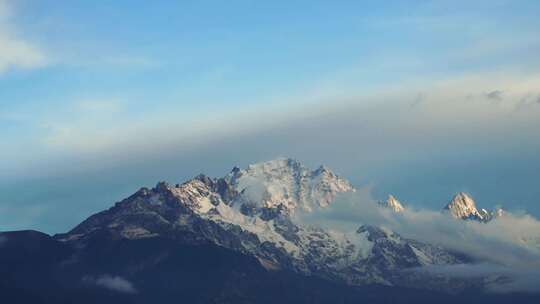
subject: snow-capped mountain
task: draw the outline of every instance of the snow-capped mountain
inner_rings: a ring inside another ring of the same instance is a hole
[[[378,204],[383,207],[388,208],[393,211],[396,212],[403,212],[405,209],[399,200],[396,199],[393,195],[389,195],[386,201],[379,201]]]
[[[326,295],[324,303],[346,302],[389,303],[431,303],[451,293],[469,301],[471,296],[485,297],[477,292],[495,280],[506,280],[505,276],[473,277],[452,276],[430,271],[477,262],[462,251],[458,252],[433,244],[415,240],[410,233],[403,236],[385,226],[360,223],[344,232],[312,224],[322,220],[318,212],[333,212],[332,206],[338,196],[355,190],[350,183],[323,166],[312,170],[293,159],[279,159],[252,165],[244,169],[236,168],[220,179],[201,175],[180,184],[158,183],[154,188],[142,188],[107,210],[94,214],[67,233],[50,236],[37,232],[26,231],[0,234],[2,241],[0,253],[0,274],[5,280],[0,281],[0,292],[10,291],[13,299],[20,297],[18,290],[25,291],[29,285],[35,294],[49,296],[49,291],[67,298],[66,303],[81,302],[70,297],[89,294],[88,303],[104,298],[114,303],[142,303],[169,302],[180,297],[194,303],[249,303],[264,296],[273,304],[275,293],[281,293],[290,303],[307,303]],[[501,210],[491,212],[478,210],[470,195],[460,193],[444,210],[458,219],[476,219],[485,222],[505,213]],[[392,213],[373,206],[365,206],[391,220],[404,220],[409,214],[394,196],[390,195],[387,200],[378,204]],[[111,301],[127,290],[125,295],[146,299],[141,301]],[[537,246],[539,239],[532,235],[519,241],[527,246]],[[121,290],[120,294],[100,291],[103,287]],[[30,298],[26,303],[39,303],[41,299]],[[306,220],[311,215],[316,221]],[[388,292],[397,296],[386,297]]]
[[[461,219],[474,219],[483,220],[483,214],[478,211],[475,202],[467,193],[461,192],[454,196],[450,202],[444,207],[444,210],[448,211],[453,217]]]
[[[404,238],[389,230],[370,226],[363,226],[354,233],[343,233],[310,226],[297,222],[293,216],[295,212],[310,212],[317,208],[325,208],[341,193],[355,191],[350,183],[323,166],[312,171],[293,159],[278,159],[273,161],[252,165],[243,170],[235,167],[226,177],[216,179],[201,175],[182,184],[172,185],[161,181],[153,189],[143,188],[108,210],[95,214],[66,234],[56,235],[58,240],[83,246],[96,235],[105,231],[114,238],[135,240],[157,237],[165,237],[189,244],[213,244],[254,256],[267,269],[285,269],[306,275],[312,275],[344,282],[352,285],[376,284],[409,286],[428,274],[404,274],[402,270],[425,265],[442,265],[464,263],[463,258],[436,246]],[[397,211],[402,211],[404,207],[391,195],[385,205]],[[432,288],[440,288],[434,282]]]
[[[494,211],[489,211],[485,209],[477,209],[476,203],[472,197],[468,194],[463,192],[459,192],[452,199],[443,209],[444,211],[449,213],[453,217],[458,219],[471,220],[475,220],[483,222],[488,222],[496,218],[504,215],[504,209],[498,208]]]
[[[251,208],[260,211],[264,209],[281,209],[289,213],[294,213],[296,209],[309,212],[315,208],[328,206],[335,198],[338,193],[355,191],[351,184],[333,173],[329,168],[322,166],[315,170],[310,170],[296,160],[282,158],[248,166],[245,170],[236,168],[225,177],[226,181],[240,193],[240,197],[237,202],[246,210]]]

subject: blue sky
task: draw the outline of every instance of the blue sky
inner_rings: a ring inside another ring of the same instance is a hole
[[[203,171],[218,176],[233,166],[280,156],[293,156],[313,165],[326,163],[358,184],[370,184],[378,197],[391,192],[414,205],[438,208],[454,192],[467,190],[489,207],[499,203],[540,215],[538,189],[540,105],[540,3],[536,1],[331,1],[162,1],[0,1],[0,168],[0,230],[30,227],[55,232],[67,229],[91,213],[104,208],[143,185],[148,186],[161,179],[181,180]]]

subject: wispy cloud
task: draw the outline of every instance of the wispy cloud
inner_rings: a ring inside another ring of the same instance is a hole
[[[38,46],[18,35],[15,25],[11,22],[13,12],[10,3],[6,0],[0,0],[0,74],[12,69],[29,69],[42,67],[47,64],[47,57],[43,51]]]
[[[473,221],[464,221],[455,219],[439,211],[408,209],[404,213],[397,214],[385,208],[380,208],[371,197],[369,188],[365,188],[356,193],[344,195],[326,209],[318,209],[315,213],[300,215],[299,219],[305,223],[317,225],[324,225],[328,228],[343,231],[347,233],[354,232],[360,225],[365,224],[386,227],[406,237],[442,246],[453,251],[460,252],[473,258],[481,264],[423,268],[420,270],[445,274],[449,276],[504,277],[508,280],[490,282],[490,290],[521,291],[526,290],[540,292],[540,284],[527,284],[527,282],[540,282],[540,221],[528,215],[518,215],[509,213],[486,224]]]
[[[456,278],[484,278],[486,283],[485,287],[486,291],[493,293],[531,292],[536,293],[540,291],[540,277],[538,267],[510,267],[498,264],[482,263],[477,264],[442,265],[434,266],[427,266],[413,270],[435,274],[448,276]]]
[[[84,282],[88,284],[92,284],[103,288],[122,293],[133,294],[137,293],[137,291],[131,282],[119,276],[113,276],[106,274],[97,277],[91,276],[85,276],[83,279]]]

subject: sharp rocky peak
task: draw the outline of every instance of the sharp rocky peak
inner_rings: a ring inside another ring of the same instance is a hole
[[[477,210],[476,204],[472,197],[468,193],[460,192],[454,196],[450,202],[445,206],[444,210],[448,211],[453,217],[463,219],[477,219],[481,220],[484,218],[478,209]]]
[[[378,201],[379,205],[390,209],[395,212],[403,212],[405,209],[399,200],[396,199],[393,195],[389,195],[386,201]]]
[[[455,218],[467,220],[474,220],[486,223],[503,216],[507,213],[503,209],[497,208],[494,210],[478,209],[476,203],[472,197],[468,193],[461,192],[453,196],[455,197],[442,209],[448,213]]]

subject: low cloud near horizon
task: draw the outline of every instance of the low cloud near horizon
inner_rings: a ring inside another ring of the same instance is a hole
[[[312,225],[321,225],[329,229],[350,233],[356,231],[360,225],[364,224],[387,228],[403,237],[438,245],[450,250],[461,253],[473,258],[474,264],[424,267],[417,270],[443,274],[455,277],[475,277],[479,278],[498,277],[502,279],[488,283],[488,291],[509,292],[525,291],[530,292],[540,292],[540,220],[526,214],[508,213],[487,223],[458,220],[442,212],[415,208],[409,205],[403,213],[395,213],[388,209],[379,207],[367,187],[354,193],[342,195],[328,207],[309,214],[304,214],[299,217],[300,221]]]
[[[137,293],[137,291],[131,282],[119,276],[113,276],[106,274],[99,276],[95,277],[91,276],[87,276],[83,278],[83,282],[94,285],[110,290],[122,293],[133,294]]]

